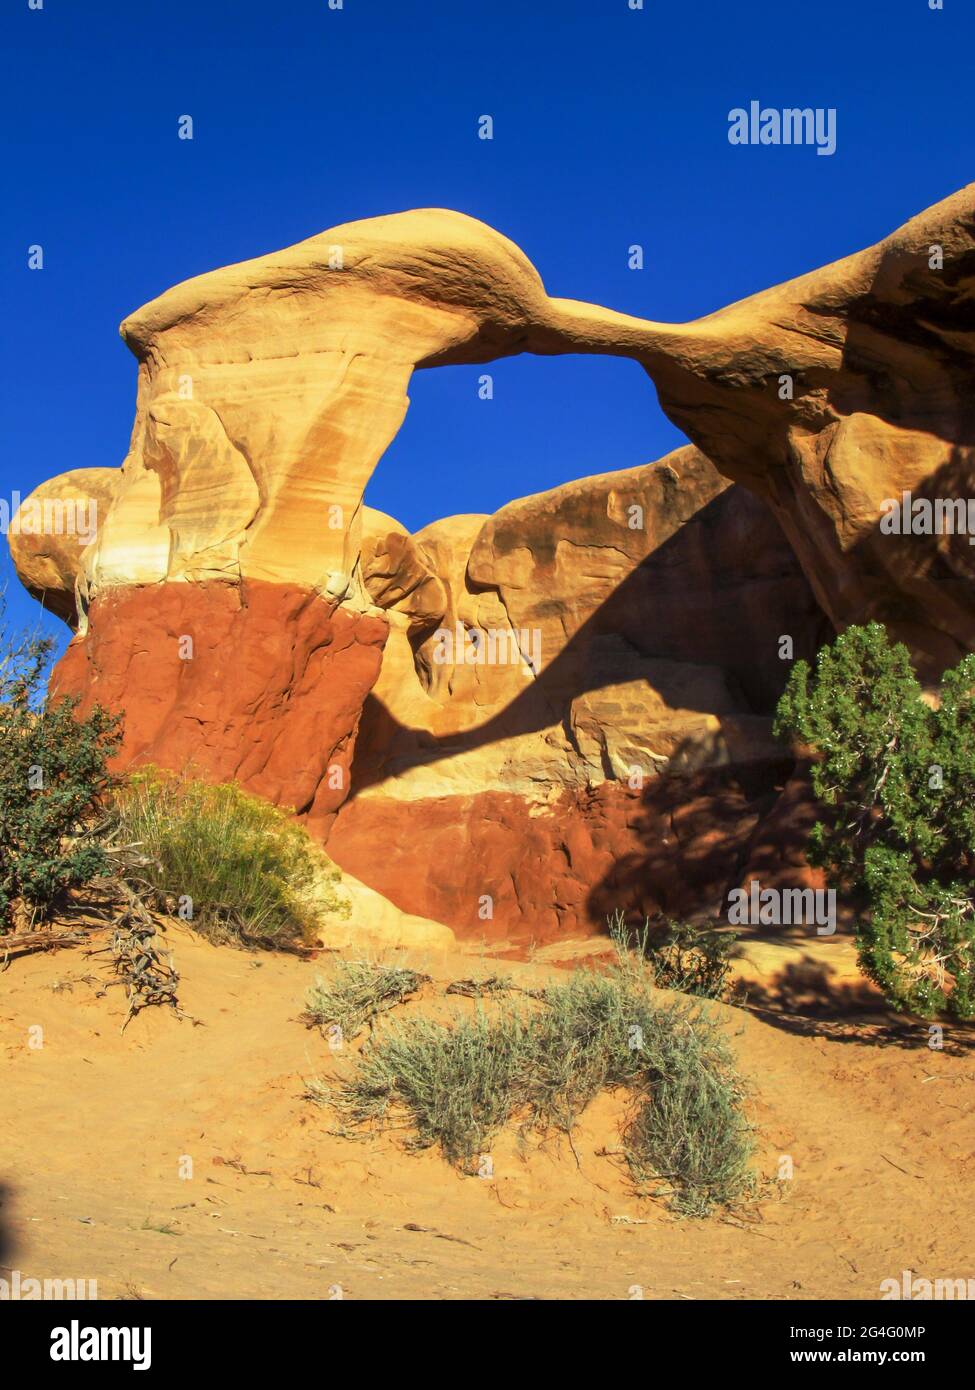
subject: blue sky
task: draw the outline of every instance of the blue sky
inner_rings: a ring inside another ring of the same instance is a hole
[[[687,320],[876,241],[911,215],[975,178],[971,107],[975,81],[975,8],[970,0],[947,0],[938,12],[926,0],[650,1],[634,12],[626,0],[349,0],[337,11],[324,0],[46,0],[37,12],[24,0],[5,0],[0,30],[3,157],[0,495],[8,497],[68,468],[120,463],[134,415],[136,364],[116,333],[123,316],[174,283],[217,266],[271,251],[343,221],[421,206],[449,206],[483,219],[521,244],[552,293],[587,299],[660,320]],[[414,528],[453,512],[492,511],[510,499],[580,476],[649,461],[681,442],[638,365],[609,358],[518,358],[494,364],[495,400],[477,399],[477,368],[439,369],[414,376],[408,420],[374,476],[366,498]],[[838,150],[829,158],[808,147],[735,147],[728,142],[728,112],[755,99],[771,107],[835,107]],[[32,620],[38,608],[20,589],[2,544],[0,574],[14,619]],[[477,139],[478,116],[494,116],[495,140]],[[27,247],[44,246],[44,270],[27,270]],[[193,116],[194,141],[177,139],[178,117]],[[645,269],[628,269],[627,248],[644,246]]]

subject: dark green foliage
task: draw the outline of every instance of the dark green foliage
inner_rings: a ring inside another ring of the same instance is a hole
[[[91,831],[98,800],[113,782],[105,763],[121,738],[119,718],[97,707],[84,719],[77,718],[77,700],[43,701],[43,686],[54,644],[38,635],[11,635],[3,623],[3,603],[0,595],[0,931],[9,923],[14,903],[20,898],[36,919],[50,914],[69,889],[80,886],[107,869],[107,857]]]
[[[810,838],[810,860],[830,873],[832,885],[864,903],[866,910],[857,936],[861,965],[894,1005],[927,1017],[944,1010],[963,1020],[975,1017],[975,701],[975,655],[945,674],[934,698],[925,701],[904,645],[891,645],[882,626],[852,627],[818,655],[815,672],[803,661],[795,665],[777,711],[775,731],[813,755],[812,785],[826,812]]]

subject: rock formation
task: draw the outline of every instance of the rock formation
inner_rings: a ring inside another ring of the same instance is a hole
[[[791,635],[796,655],[810,655],[829,631],[784,536],[764,502],[723,480],[699,451],[687,446],[653,465],[594,477],[509,504],[493,517],[460,517],[434,523],[411,538],[390,530],[388,519],[366,513],[364,554],[384,556],[382,584],[366,579],[391,624],[382,673],[363,710],[353,768],[354,796],[341,811],[328,844],[337,861],[411,909],[466,931],[502,935],[529,930],[538,941],[601,921],[616,906],[677,913],[721,897],[790,764],[771,737],[769,716],[786,674],[779,638]],[[393,554],[403,557],[402,578],[388,578]],[[429,610],[434,574],[441,583],[433,614]]]
[[[975,646],[975,557],[964,534],[887,534],[881,524],[888,499],[965,497],[975,459],[975,184],[930,209],[872,248],[688,324],[664,325],[546,294],[537,271],[511,241],[463,214],[429,209],[343,225],[275,254],[193,278],[135,312],[120,330],[140,363],[131,447],[120,469],[76,470],[41,486],[21,511],[85,494],[98,502],[98,536],[82,549],[76,537],[13,529],[11,547],[24,584],[78,630],[55,676],[58,689],[126,711],[124,757],[231,778],[304,816],[344,866],[406,910],[474,934],[547,936],[598,924],[614,904],[678,912],[709,906],[751,865],[795,867],[773,807],[791,765],[769,741],[769,715],[792,656],[808,655],[831,629],[876,617],[909,644],[926,676]],[[448,517],[415,535],[361,503],[370,474],[403,420],[412,370],[522,353],[600,352],[635,357],[654,379],[662,406],[694,443],[663,460],[511,503],[493,517]]]

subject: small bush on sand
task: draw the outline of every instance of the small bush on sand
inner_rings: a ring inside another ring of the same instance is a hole
[[[727,1042],[717,1023],[695,1006],[656,1003],[649,971],[622,958],[610,973],[579,970],[564,983],[544,991],[540,1008],[504,1010],[491,1020],[481,1012],[450,1027],[422,1019],[391,1026],[363,1048],[351,1078],[335,1086],[320,1081],[308,1089],[311,1099],[335,1106],[353,1125],[409,1126],[414,1147],[440,1146],[446,1158],[470,1172],[495,1133],[516,1118],[524,1131],[571,1130],[585,1107],[601,1091],[626,1088],[638,1108],[625,1136],[630,1167],[639,1181],[665,1181],[674,1208],[698,1216],[740,1197],[749,1187],[750,1129],[741,1111],[742,1089]]]
[[[732,953],[737,939],[736,934],[674,920],[655,930],[646,919],[642,929],[634,932],[627,927],[623,912],[619,910],[609,918],[610,934],[619,951],[634,950],[644,957],[651,969],[656,987],[711,999],[724,999],[728,989]]]
[[[343,915],[334,890],[339,874],[307,834],[281,810],[231,784],[215,786],[196,780],[185,781],[152,768],[134,774],[116,796],[120,836],[141,851],[139,871],[168,906],[176,899],[196,930],[218,942],[282,947],[315,941],[327,913]]]
[[[493,1024],[481,1015],[450,1028],[422,1018],[386,1030],[378,1042],[365,1044],[352,1079],[337,1090],[321,1083],[309,1090],[312,1098],[322,1103],[333,1102],[350,1123],[396,1127],[405,1124],[414,1131],[409,1147],[426,1148],[439,1144],[447,1160],[469,1169],[486,1144],[510,1117],[521,1058],[521,1021],[514,1016]]]
[[[305,1019],[308,1024],[328,1031],[330,1038],[349,1040],[355,1037],[368,1021],[405,1000],[417,991],[430,977],[406,968],[354,959],[341,961],[330,980],[318,980],[309,995]]]
[[[650,1183],[663,1178],[671,1183],[674,1207],[686,1215],[705,1216],[716,1204],[727,1204],[748,1191],[753,1184],[748,1164],[753,1148],[751,1130],[741,1110],[742,1085],[725,1038],[705,1014],[675,1018],[665,1046],[659,1044],[650,1063],[650,1084],[641,1088],[645,1096],[624,1136],[632,1171],[641,1182]]]
[[[120,720],[97,706],[86,718],[77,717],[77,700],[44,700],[44,685],[54,643],[38,635],[10,633],[3,620],[3,596],[0,592],[0,933],[9,923],[18,899],[35,919],[47,917],[69,891],[106,872],[109,862],[96,834],[100,799],[113,783],[106,762],[120,741]]]

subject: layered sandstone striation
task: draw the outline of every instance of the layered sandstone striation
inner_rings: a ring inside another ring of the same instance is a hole
[[[909,644],[926,675],[975,647],[975,557],[966,534],[889,534],[881,525],[890,498],[966,496],[975,459],[975,410],[971,388],[975,325],[975,184],[919,215],[874,247],[688,324],[664,325],[547,294],[537,271],[513,242],[458,212],[429,209],[345,224],[282,251],[193,278],[135,312],[121,329],[139,364],[135,427],[121,469],[76,470],[44,484],[21,510],[86,494],[98,503],[94,538],[12,529],[11,546],[23,583],[78,631],[56,676],[61,689],[126,711],[124,757],[230,778],[308,817],[348,868],[409,911],[472,932],[550,934],[597,923],[612,904],[685,912],[709,906],[752,863],[767,875],[797,864],[772,807],[791,767],[769,739],[769,715],[791,658],[809,653],[829,630],[876,617]],[[611,353],[636,358],[653,378],[662,406],[694,443],[659,462],[574,483],[484,516],[446,518],[415,534],[362,504],[367,480],[403,420],[412,371],[521,353]]]
[[[390,529],[390,519],[366,512],[367,554],[384,556],[380,576],[367,580],[391,624],[381,675],[364,708],[353,768],[355,795],[338,817],[328,844],[336,860],[395,900],[466,933],[547,939],[601,922],[613,909],[675,914],[718,903],[747,860],[749,847],[790,769],[787,754],[771,737],[769,715],[789,669],[781,654],[785,635],[795,656],[810,656],[829,630],[791,549],[765,503],[728,482],[690,445],[651,465],[590,478],[511,503],[493,517],[450,517],[408,537]],[[402,573],[391,572],[393,555],[402,556]]]

